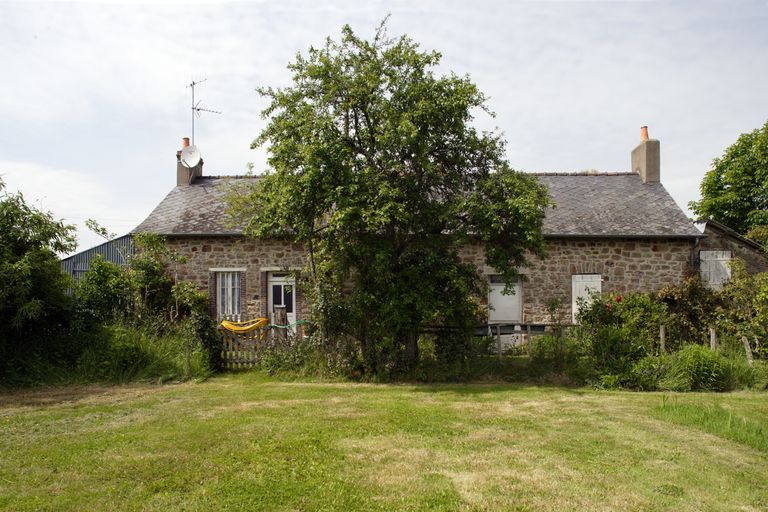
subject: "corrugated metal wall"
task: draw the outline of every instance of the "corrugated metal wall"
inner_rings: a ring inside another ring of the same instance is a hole
[[[125,235],[92,248],[73,255],[61,260],[63,270],[72,276],[76,285],[82,276],[88,271],[91,260],[98,254],[104,256],[105,260],[121,265],[125,265],[128,258],[134,254],[134,248],[131,235]]]

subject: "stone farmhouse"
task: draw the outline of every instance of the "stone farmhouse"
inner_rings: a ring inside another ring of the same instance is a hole
[[[549,189],[556,206],[547,212],[543,227],[549,254],[546,260],[533,259],[530,267],[522,269],[522,278],[511,295],[502,295],[503,285],[493,269],[485,266],[482,246],[463,247],[462,257],[475,263],[488,280],[489,323],[546,323],[550,321],[547,305],[559,299],[564,322],[575,317],[578,298],[588,295],[590,291],[623,293],[654,291],[665,285],[680,283],[689,271],[697,267],[698,249],[703,235],[676,204],[660,182],[660,142],[647,137],[647,129],[642,128],[640,144],[631,152],[631,172],[541,173],[539,178]],[[165,236],[170,247],[189,258],[178,277],[193,282],[210,293],[212,314],[219,318],[226,315],[239,315],[244,318],[270,315],[275,306],[285,306],[290,323],[307,316],[308,306],[295,282],[296,272],[304,266],[307,256],[301,246],[280,241],[257,241],[244,237],[241,230],[230,227],[225,212],[225,196],[228,184],[259,179],[253,176],[203,176],[202,162],[190,170],[177,162],[177,185],[133,232],[154,232]]]

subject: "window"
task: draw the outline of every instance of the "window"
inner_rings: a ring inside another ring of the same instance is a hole
[[[240,272],[236,271],[221,271],[216,273],[216,289],[217,315],[218,319],[239,316],[241,312],[240,307],[241,290],[240,281]]]
[[[577,274],[572,276],[572,320],[575,324],[579,309],[579,299],[590,300],[592,295],[601,293],[601,285],[602,279],[601,274]]]
[[[700,253],[700,274],[703,283],[710,288],[717,290],[721,289],[723,285],[729,281],[731,277],[731,271],[729,263],[732,257],[730,251],[702,251]]]

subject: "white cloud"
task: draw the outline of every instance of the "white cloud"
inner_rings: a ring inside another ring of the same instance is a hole
[[[260,85],[284,86],[291,80],[286,65],[299,52],[322,44],[327,35],[337,39],[344,22],[367,38],[387,13],[391,13],[389,35],[408,34],[425,48],[443,52],[442,70],[468,74],[489,97],[497,118],[477,117],[481,128],[499,127],[506,134],[511,165],[522,170],[627,170],[640,125],[649,124],[652,136],[662,140],[662,180],[681,206],[698,197],[698,183],[714,157],[741,134],[763,124],[768,114],[768,67],[764,65],[768,36],[768,6],[763,2],[741,2],[737,10],[727,5],[687,2],[670,3],[443,1],[334,1],[288,0],[256,2],[33,2],[0,4],[0,61],[4,65],[0,101],[0,156],[6,178],[47,208],[78,223],[93,216],[114,231],[124,232],[138,224],[174,184],[174,153],[182,136],[190,134],[189,90],[184,87],[194,78],[209,78],[197,91],[203,106],[224,112],[220,115],[204,114],[196,124],[196,141],[203,153],[207,173],[241,173],[250,160],[260,169],[265,166],[265,150],[251,151],[248,147],[264,125],[258,114],[265,104],[253,90]],[[93,238],[85,231],[82,246]]]
[[[148,213],[144,207],[121,202],[119,196],[112,191],[111,187],[89,175],[69,170],[42,166],[27,163],[0,161],[0,176],[6,184],[8,192],[22,192],[28,204],[33,205],[39,209],[52,212],[55,218],[63,220],[67,223],[76,225],[78,238],[78,250],[82,250],[104,241],[85,227],[85,220],[91,218],[96,220],[110,231],[120,235],[125,234],[138,225]]]

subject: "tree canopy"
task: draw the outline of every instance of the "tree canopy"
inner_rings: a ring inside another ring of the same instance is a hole
[[[768,221],[768,121],[764,126],[751,132],[742,134],[734,144],[727,148],[722,156],[714,160],[711,168],[706,174],[700,186],[701,201],[691,202],[689,206],[699,216],[716,220],[745,235],[754,230],[754,237],[768,239],[764,234]]]
[[[230,194],[230,212],[245,225],[246,234],[259,238],[284,237],[306,246],[313,317],[324,337],[349,336],[358,342],[366,372],[382,372],[382,368],[411,367],[418,358],[417,335],[433,325],[446,328],[437,340],[439,354],[461,354],[469,331],[481,314],[478,299],[483,287],[475,265],[461,259],[461,247],[476,243],[485,247],[485,260],[510,284],[529,254],[544,255],[542,224],[549,193],[534,176],[514,171],[505,158],[505,142],[498,132],[480,132],[472,125],[475,113],[488,111],[485,97],[467,76],[435,75],[441,56],[436,52],[423,51],[407,36],[389,39],[383,22],[371,41],[359,37],[346,25],[339,43],[328,38],[322,48],[312,48],[289,65],[294,81],[289,87],[258,89],[271,102],[263,113],[269,124],[251,146],[268,145],[270,169],[256,184]]]
[[[56,252],[72,251],[76,246],[74,227],[54,219],[51,213],[41,211],[28,204],[21,193],[6,193],[4,182],[0,179],[0,277],[0,358],[6,364],[18,349],[26,348],[51,326],[55,326],[63,320],[69,304],[66,290],[71,281],[63,271]]]

